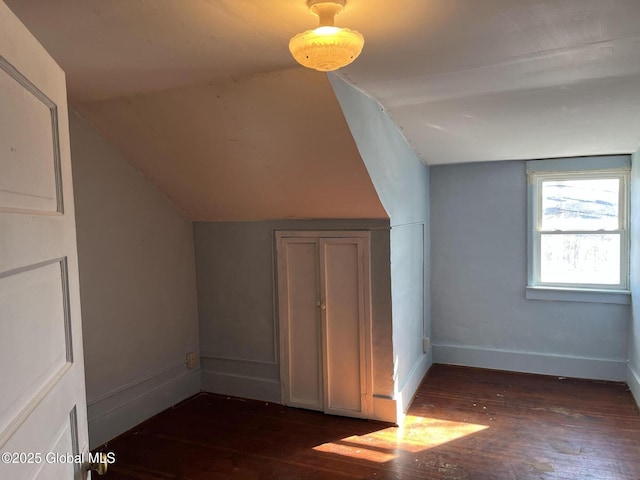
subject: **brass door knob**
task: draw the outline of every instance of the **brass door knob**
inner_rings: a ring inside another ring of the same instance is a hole
[[[102,452],[99,457],[99,461],[93,462],[88,463],[87,470],[95,472],[99,475],[104,475],[107,471],[108,467],[107,456]]]

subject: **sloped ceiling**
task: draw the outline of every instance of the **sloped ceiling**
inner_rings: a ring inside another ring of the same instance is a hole
[[[539,158],[633,152],[640,146],[640,0],[425,0],[424,24],[411,28],[394,40],[374,45],[369,41],[366,54],[343,73],[349,81],[378,100],[387,110],[423,160],[431,164]],[[413,8],[414,2],[397,2],[393,9]]]
[[[311,18],[303,2],[292,9],[290,0],[271,0],[267,3],[244,0],[217,1],[209,0],[57,0],[53,2],[25,1],[8,3],[66,71],[71,105],[122,151],[144,175],[170,197],[179,209],[192,220],[211,221],[295,218],[388,218],[362,161],[326,75],[296,67],[286,48],[289,32],[309,26]]]
[[[640,144],[640,0],[348,0],[345,12],[337,18],[338,25],[353,27],[365,34],[366,46],[359,60],[339,72],[343,78],[380,102],[424,162],[432,164],[635,152]],[[257,99],[262,79],[297,77],[286,88],[295,87],[288,109],[279,104],[264,131],[282,131],[303,121],[307,132],[333,125],[339,139],[346,124],[337,110],[318,116],[310,107],[330,100],[323,74],[298,70],[287,49],[288,40],[294,33],[315,27],[316,18],[308,13],[305,0],[57,0],[5,0],[67,71],[70,99],[142,169],[180,204],[186,193],[176,194],[178,180],[189,182],[176,172],[173,190],[161,183],[151,156],[158,158],[154,137],[140,128],[162,130],[163,152],[183,152],[187,136],[175,134],[169,120],[157,120],[158,115],[209,122],[193,93],[204,93],[202,104],[212,100],[211,93],[229,84],[247,82]],[[209,178],[224,170],[231,149],[237,159],[255,156],[256,149],[275,160],[284,149],[278,143],[296,141],[293,135],[261,135],[255,120],[266,116],[247,111],[244,94],[228,95],[226,107],[247,116],[232,121],[235,126],[253,125],[252,142],[242,139],[242,146],[221,149],[229,134],[214,107],[211,111],[217,128],[189,141],[203,149],[197,156],[211,161],[198,177]],[[319,155],[300,155],[301,149],[290,149],[317,174]],[[264,96],[274,94],[270,81],[264,79]],[[343,171],[336,166],[325,178],[338,178]],[[177,172],[182,165],[176,156],[169,170]],[[198,218],[205,213],[183,205]],[[144,152],[132,146],[138,141],[145,144]],[[202,192],[193,198],[207,204]],[[275,177],[268,182],[280,185]]]
[[[223,82],[82,104],[78,106],[80,112],[123,151],[148,178],[168,195],[181,210],[194,220],[245,220],[291,218],[388,218],[371,182],[326,76],[298,68]]]
[[[312,23],[304,1],[274,0],[263,2],[251,0],[5,0],[9,7],[27,26],[60,64],[67,74],[69,95],[72,101],[89,101],[171,89],[184,85],[202,83],[233,77],[290,68],[294,66],[286,47],[289,33]]]

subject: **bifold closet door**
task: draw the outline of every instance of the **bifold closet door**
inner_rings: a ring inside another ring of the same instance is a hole
[[[366,415],[366,355],[365,296],[365,240],[361,238],[320,238],[320,273],[323,358],[324,396],[324,411],[327,413],[357,417]]]

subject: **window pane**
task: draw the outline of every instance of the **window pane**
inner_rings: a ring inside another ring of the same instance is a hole
[[[620,179],[586,179],[584,180],[551,180],[542,182],[542,230],[617,230],[619,226],[619,197]]]
[[[560,283],[614,285],[620,284],[620,234],[541,234],[541,245],[540,280],[544,283]]]

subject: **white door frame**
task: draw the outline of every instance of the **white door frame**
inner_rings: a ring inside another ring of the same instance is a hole
[[[314,230],[292,231],[275,231],[277,266],[277,284],[279,341],[280,378],[281,388],[281,401],[283,405],[299,406],[291,403],[290,397],[289,370],[289,329],[287,275],[287,267],[283,241],[290,239],[309,240],[313,239],[317,241],[319,255],[320,239],[361,239],[359,243],[362,247],[361,258],[361,279],[363,319],[364,327],[360,334],[365,349],[361,354],[361,368],[363,397],[362,402],[362,411],[360,415],[349,413],[349,416],[371,417],[373,413],[372,331],[371,308],[371,274],[370,267],[371,261],[370,232],[359,230]],[[325,386],[327,380],[321,380],[321,391],[325,403],[324,412],[334,414],[342,414],[337,411],[328,411],[326,406],[327,394]],[[323,374],[326,379],[325,351],[324,338],[322,338],[322,347],[320,352],[323,357],[319,359]],[[323,337],[326,327],[324,314],[320,320]],[[322,297],[317,300],[322,304],[324,300]],[[324,288],[321,284],[320,291]]]

